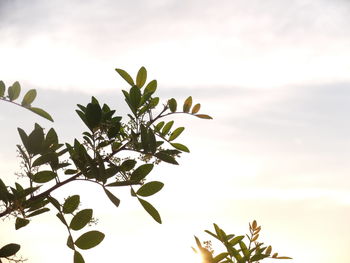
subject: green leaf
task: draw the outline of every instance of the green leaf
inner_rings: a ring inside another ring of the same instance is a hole
[[[35,155],[40,153],[42,149],[44,140],[44,133],[42,128],[37,124],[35,124],[35,128],[30,134],[28,137],[27,144],[27,151]]]
[[[135,84],[131,76],[125,71],[121,69],[115,68],[117,69],[115,69],[122,78],[131,85],[134,86],[132,85],[136,85]]]
[[[60,220],[62,223],[68,227],[67,223],[64,217],[61,213],[57,213],[56,215]]]
[[[75,245],[81,249],[85,250],[88,249],[92,248],[96,246],[102,242],[105,236],[104,234],[98,231],[89,231],[80,236],[75,242]]]
[[[109,191],[105,188],[104,189],[104,190],[106,194],[112,203],[117,207],[119,206],[120,202],[120,200]]]
[[[242,240],[244,239],[244,238],[243,234],[242,236],[237,236],[230,240],[229,242],[231,246],[233,246],[237,244]]]
[[[141,140],[142,146],[145,152],[149,152],[149,149],[148,132],[144,125],[141,125]]]
[[[74,212],[78,207],[80,203],[80,196],[78,195],[74,195],[69,197],[65,200],[65,201],[63,205],[63,213],[68,214]]]
[[[165,162],[173,164],[178,165],[178,163],[173,156],[167,154],[162,152],[159,152],[155,154],[156,157],[161,160]]]
[[[138,198],[139,201],[143,207],[146,211],[146,212],[150,214],[153,219],[160,224],[162,223],[161,218],[157,210],[148,202],[140,198]]]
[[[161,129],[164,125],[165,124],[164,121],[159,122],[155,127],[155,130],[158,131],[162,130]]]
[[[11,243],[4,246],[0,249],[0,258],[2,257],[6,258],[15,255],[20,249],[20,245],[12,243]]]
[[[146,71],[145,67],[141,67],[138,72],[136,79],[136,85],[140,88],[142,88],[146,81],[147,77],[147,69]]]
[[[56,177],[57,177],[57,174],[54,172],[47,170],[43,171],[41,171],[32,176],[32,180],[37,183],[45,183],[50,181]]]
[[[46,163],[51,162],[58,162],[58,158],[57,153],[53,152],[49,152],[49,153],[43,155],[39,157],[33,162],[32,167],[39,166]]]
[[[74,242],[71,235],[69,235],[67,241],[66,245],[71,249],[74,250]]]
[[[182,127],[178,127],[180,128],[175,129],[171,134],[169,138],[169,141],[175,140],[184,130],[186,128]]]
[[[53,120],[51,116],[47,112],[40,108],[32,107],[31,106],[30,110],[35,113],[39,115],[44,118],[45,118],[53,122]]]
[[[79,230],[86,226],[91,220],[92,218],[93,210],[91,209],[85,209],[80,211],[79,211],[72,219],[69,227],[74,230]]]
[[[175,99],[173,98],[169,100],[168,103],[169,108],[171,112],[176,112],[177,107],[177,103]]]
[[[253,262],[254,261],[258,261],[268,257],[268,255],[262,254],[257,254],[253,256],[252,256],[250,260]]]
[[[250,253],[246,245],[243,241],[240,241],[239,244],[244,255],[246,259],[249,259],[250,255]]]
[[[152,170],[154,166],[153,164],[144,164],[135,169],[131,175],[130,180],[133,181],[139,181],[145,178]]]
[[[150,196],[158,192],[162,189],[164,185],[162,182],[156,181],[151,181],[153,182],[149,182],[141,186],[136,193],[138,195],[145,197]]]
[[[134,168],[137,162],[135,160],[129,159],[127,160],[126,160],[122,163],[121,168],[124,171],[128,171]]]
[[[21,91],[21,87],[18,81],[15,81],[13,85],[8,88],[8,96],[11,101],[16,100],[19,96]]]
[[[172,146],[177,149],[181,151],[189,153],[190,152],[188,148],[184,145],[179,143],[171,143]]]
[[[74,254],[74,263],[85,263],[84,259],[81,254],[77,251],[75,249]]]
[[[192,98],[190,95],[185,101],[183,105],[183,112],[184,112],[188,113],[192,105]]]
[[[90,102],[87,106],[85,114],[87,123],[89,128],[92,130],[98,126],[99,126],[100,123],[102,118],[102,112],[101,108],[99,104],[91,103]]]
[[[281,256],[277,257],[274,258],[278,259],[293,259],[291,257]]]
[[[30,221],[29,220],[18,217],[16,219],[15,225],[15,229],[17,230],[29,224]]]
[[[0,97],[3,97],[6,89],[5,85],[3,81],[0,81]]]
[[[21,105],[24,106],[30,106],[30,105],[35,99],[37,95],[37,93],[35,89],[32,89],[28,91],[23,98],[22,101]]]
[[[141,100],[141,93],[140,88],[134,85],[130,90],[130,102],[135,109],[139,108]]]
[[[167,134],[170,130],[172,127],[174,123],[174,121],[168,121],[170,122],[166,123],[162,130],[162,132],[161,132],[163,136]]]
[[[49,211],[51,210],[48,208],[43,208],[38,210],[37,210],[33,212],[26,216],[27,218],[35,216]]]
[[[144,94],[152,94],[156,91],[157,87],[157,82],[156,80],[152,80],[152,81],[148,83],[146,87],[145,86]]]
[[[218,263],[219,262],[225,258],[230,254],[226,252],[222,252],[224,253],[221,253],[213,258],[214,263]]]
[[[195,116],[202,119],[214,119],[210,116],[205,114],[195,114],[197,115],[193,115]]]

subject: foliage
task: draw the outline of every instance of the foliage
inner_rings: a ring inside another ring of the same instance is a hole
[[[130,187],[131,196],[135,197],[150,216],[158,223],[162,222],[160,215],[154,206],[144,199],[162,190],[163,183],[158,181],[147,182],[147,177],[157,163],[164,162],[177,165],[178,159],[183,152],[189,152],[188,147],[176,141],[183,131],[185,127],[175,127],[174,120],[162,120],[168,116],[180,113],[192,115],[204,119],[211,119],[209,115],[199,114],[200,104],[192,105],[192,97],[188,97],[183,104],[182,110],[178,109],[176,100],[172,98],[162,105],[159,104],[160,99],[156,95],[157,81],[153,80],[147,83],[147,70],[142,66],[138,72],[135,80],[125,71],[121,69],[116,69],[117,73],[130,85],[129,89],[122,91],[130,111],[125,118],[116,115],[116,111],[106,104],[102,104],[94,97],[85,105],[78,104],[76,112],[87,128],[82,134],[82,140],[75,139],[73,143],[63,143],[59,141],[56,131],[52,128],[46,132],[39,124],[35,124],[33,130],[29,132],[17,128],[23,145],[17,145],[24,169],[22,174],[28,185],[18,181],[14,186],[7,186],[0,178],[0,217],[15,217],[15,229],[20,229],[28,225],[35,216],[54,210],[57,217],[67,230],[67,246],[73,250],[73,263],[85,262],[80,251],[93,248],[103,241],[105,235],[97,230],[83,231],[93,220],[93,210],[89,208],[78,209],[81,199],[79,195],[73,193],[64,200],[57,200],[54,196],[55,192],[66,184],[76,181],[92,183],[101,188],[111,202],[118,208],[120,201],[112,189],[119,187]],[[14,101],[19,97],[21,89],[18,81],[8,88],[6,97],[4,83],[0,81],[0,98],[4,100],[26,108],[52,121],[51,116],[42,109],[30,107],[36,96],[36,90],[28,91],[20,104]],[[21,261],[13,257],[21,247],[17,244],[11,244],[1,247],[0,252],[0,259],[6,259],[10,261]]]
[[[213,257],[214,252],[211,246],[211,242],[209,241],[204,242],[204,248],[203,246],[198,238],[196,236],[195,238],[198,249],[193,248],[195,253],[200,253],[202,257],[204,263],[248,263],[259,262],[266,258],[279,259],[292,259],[289,257],[283,256],[279,256],[278,253],[272,253],[272,246],[267,246],[262,243],[258,241],[261,229],[261,226],[258,226],[255,220],[249,224],[249,235],[247,234],[246,236],[242,235],[237,236],[233,234],[226,234],[216,223],[214,226],[215,233],[208,230],[204,231],[221,242],[224,246],[227,252],[223,252]],[[248,242],[244,242],[245,237],[247,236]]]

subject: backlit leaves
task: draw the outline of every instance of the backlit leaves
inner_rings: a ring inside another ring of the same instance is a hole
[[[21,104],[24,106],[30,106],[31,104],[35,99],[37,95],[37,93],[35,89],[32,89],[28,91],[23,98]]]
[[[115,68],[117,69],[115,69],[122,78],[128,83],[132,86],[135,85],[133,80],[131,76],[125,71],[121,69]]]
[[[136,85],[140,88],[142,88],[146,81],[147,77],[147,69],[146,71],[145,67],[141,67],[137,74],[136,81]]]
[[[32,180],[37,183],[45,183],[50,181],[56,177],[57,175],[56,173],[52,171],[47,170],[45,171],[41,171],[32,176]]]
[[[192,98],[190,95],[185,101],[183,105],[183,112],[187,113],[189,112],[192,105]]]
[[[8,88],[8,96],[11,101],[16,100],[19,96],[21,91],[21,87],[19,83],[19,82],[16,81],[13,85]]]

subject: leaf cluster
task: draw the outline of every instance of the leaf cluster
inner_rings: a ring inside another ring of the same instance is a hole
[[[67,230],[67,246],[73,250],[73,262],[82,263],[84,259],[80,251],[96,247],[104,238],[104,234],[96,230],[86,231],[79,233],[93,222],[93,210],[90,208],[78,209],[82,198],[74,192],[63,201],[58,200],[53,196],[56,190],[73,181],[80,181],[84,183],[92,183],[101,189],[117,208],[121,202],[115,193],[116,187],[130,187],[130,193],[132,197],[136,198],[145,211],[158,223],[162,222],[160,214],[154,206],[145,199],[155,194],[163,188],[164,184],[159,181],[148,181],[147,178],[156,165],[162,162],[177,165],[179,156],[185,152],[189,152],[188,147],[177,141],[185,127],[174,127],[174,120],[164,120],[171,115],[179,113],[193,115],[200,118],[211,119],[208,115],[198,114],[200,107],[199,103],[192,107],[192,97],[185,100],[182,111],[177,111],[176,100],[171,99],[160,105],[160,99],[156,96],[157,86],[157,80],[152,80],[147,83],[147,70],[142,66],[136,76],[135,80],[125,71],[121,69],[116,69],[117,73],[126,81],[129,87],[122,91],[130,112],[126,117],[116,115],[117,111],[109,105],[99,102],[97,98],[92,97],[90,102],[85,105],[78,104],[76,112],[86,127],[81,138],[77,138],[71,143],[60,143],[56,130],[52,127],[47,131],[37,123],[31,132],[18,128],[22,144],[17,147],[23,166],[23,173],[27,184],[16,182],[14,187],[8,186],[0,179],[0,217],[11,215],[15,217],[15,229],[20,229],[28,225],[35,216],[54,210],[57,217]],[[20,86],[17,82],[8,89],[8,95],[2,98],[11,102],[18,98],[20,91]],[[31,90],[24,96],[21,106],[33,110],[31,105],[37,93]],[[50,119],[47,114],[41,112],[41,116]],[[12,246],[12,256],[17,252]],[[0,84],[0,91],[4,90]],[[2,97],[4,92],[0,93]]]
[[[249,234],[245,235],[241,235],[227,234],[216,224],[214,224],[214,232],[207,230],[204,231],[217,240],[225,247],[226,251],[214,256],[211,250],[203,246],[199,239],[196,236],[195,238],[198,249],[193,248],[195,253],[200,253],[203,259],[203,263],[248,263],[259,262],[267,258],[278,259],[292,259],[289,257],[283,256],[279,256],[278,253],[272,253],[272,247],[264,245],[264,243],[258,241],[260,235],[261,227],[262,226],[258,226],[255,220],[251,223],[249,223]],[[249,240],[244,241],[245,237]]]

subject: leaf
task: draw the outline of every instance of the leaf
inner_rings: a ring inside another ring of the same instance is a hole
[[[18,81],[15,81],[13,85],[8,88],[8,96],[11,101],[16,100],[19,96],[21,91],[21,87]]]
[[[220,261],[225,258],[230,254],[226,252],[222,253],[220,253],[220,254],[214,257],[213,262],[216,263],[220,262]]]
[[[169,100],[168,103],[169,108],[171,112],[176,112],[177,107],[177,103],[175,99],[173,98]]]
[[[0,81],[0,97],[3,97],[6,89],[5,85],[3,81]]]
[[[153,219],[160,224],[162,223],[161,218],[157,210],[148,202],[140,198],[138,198],[139,201],[143,207],[146,211],[146,212],[150,214]]]
[[[78,208],[80,201],[80,196],[78,195],[74,195],[69,197],[65,200],[65,201],[63,205],[63,213],[68,214],[73,212]]]
[[[42,128],[37,124],[35,124],[35,128],[30,134],[28,137],[27,144],[27,151],[35,155],[40,153],[42,149],[44,140],[44,133]]]
[[[84,259],[81,254],[77,251],[75,249],[74,254],[74,263],[85,263]]]
[[[251,240],[253,242],[257,240],[259,236],[259,234],[256,235],[255,234]]]
[[[141,67],[138,72],[137,74],[136,81],[136,85],[140,88],[142,88],[146,81],[147,77],[147,69],[146,71],[145,67]]]
[[[144,164],[135,169],[131,175],[130,180],[133,181],[137,181],[137,182],[145,178],[152,170],[154,166],[153,164]]]
[[[146,87],[145,86],[144,94],[152,94],[156,91],[157,87],[157,82],[156,80],[152,80],[152,81],[148,83]]]
[[[73,250],[74,250],[74,242],[71,235],[69,235],[67,241],[66,245]]]
[[[272,251],[272,247],[270,246],[268,246],[265,252],[267,255],[270,255]]]
[[[173,156],[167,154],[162,152],[159,152],[155,154],[155,158],[156,157],[161,160],[165,162],[173,164],[178,165],[178,163]]]
[[[32,167],[39,166],[46,163],[51,162],[58,162],[58,158],[57,153],[53,152],[49,152],[49,153],[43,155],[39,157],[33,162]]]
[[[115,68],[117,69],[115,69],[122,78],[131,85],[135,85],[135,84],[131,76],[125,71],[121,69]]]
[[[160,130],[164,125],[165,124],[164,121],[159,122],[157,125],[156,123],[155,129],[156,131],[160,131]]]
[[[172,127],[174,123],[174,121],[168,121],[170,122],[166,123],[162,130],[162,135],[166,135],[170,130]]]
[[[183,112],[184,112],[188,113],[192,105],[192,98],[190,95],[185,101],[183,105]]]
[[[195,116],[202,119],[214,119],[210,116],[205,114],[195,114],[197,115],[193,115]]]
[[[15,255],[20,249],[20,245],[13,243],[11,243],[4,246],[0,249],[0,258],[2,257],[6,258]]]
[[[158,192],[162,189],[164,185],[162,182],[156,181],[151,181],[153,182],[149,182],[141,186],[136,193],[138,195],[145,197],[150,196]]]
[[[132,105],[134,109],[135,109],[139,108],[141,100],[141,93],[140,88],[136,86],[132,86],[132,88],[130,90],[130,102]]]
[[[29,220],[18,217],[16,219],[15,225],[15,229],[17,230],[29,224],[30,221]]]
[[[268,255],[262,254],[257,254],[251,257],[251,261],[258,261],[263,259],[267,257],[268,257]]]
[[[128,171],[134,168],[137,162],[135,160],[129,159],[127,160],[126,160],[122,163],[121,168],[122,170],[127,171]]]
[[[72,219],[69,227],[74,230],[79,230],[86,226],[91,220],[92,218],[93,210],[91,209],[85,209],[80,211],[79,211]]]
[[[48,208],[43,208],[38,210],[37,210],[33,212],[26,216],[27,218],[35,216],[49,211],[51,210]]]
[[[171,143],[172,146],[177,149],[181,151],[189,153],[190,152],[188,148],[184,145],[179,143]]]
[[[193,114],[197,113],[200,109],[201,105],[199,103],[195,105],[192,109],[191,114]]]
[[[169,138],[169,141],[175,140],[184,130],[186,128],[182,127],[178,127],[180,128],[175,129],[171,134]]]
[[[51,116],[47,112],[40,108],[32,107],[31,106],[30,110],[35,113],[39,115],[44,118],[45,118],[53,122],[53,120]]]
[[[75,242],[75,245],[81,249],[85,250],[88,249],[92,248],[96,246],[102,242],[105,236],[104,234],[98,231],[89,231],[80,236]]]
[[[101,108],[99,104],[91,103],[90,102],[87,106],[85,113],[87,125],[90,129],[91,130],[99,126],[100,123],[102,118],[102,112]]]
[[[32,180],[37,183],[45,183],[50,181],[56,177],[57,177],[57,174],[54,172],[47,170],[45,171],[41,171],[32,176]]]
[[[291,257],[281,256],[279,257],[274,257],[277,259],[293,259]]]
[[[30,105],[35,99],[37,95],[37,93],[35,89],[32,89],[28,91],[23,98],[22,101],[21,105],[24,106],[30,106]]]
[[[109,191],[105,188],[103,188],[106,194],[112,203],[117,207],[119,206],[120,202],[120,200]]]
[[[242,236],[237,236],[229,241],[230,245],[233,246],[237,244],[242,240],[244,239],[244,238],[243,234]]]

